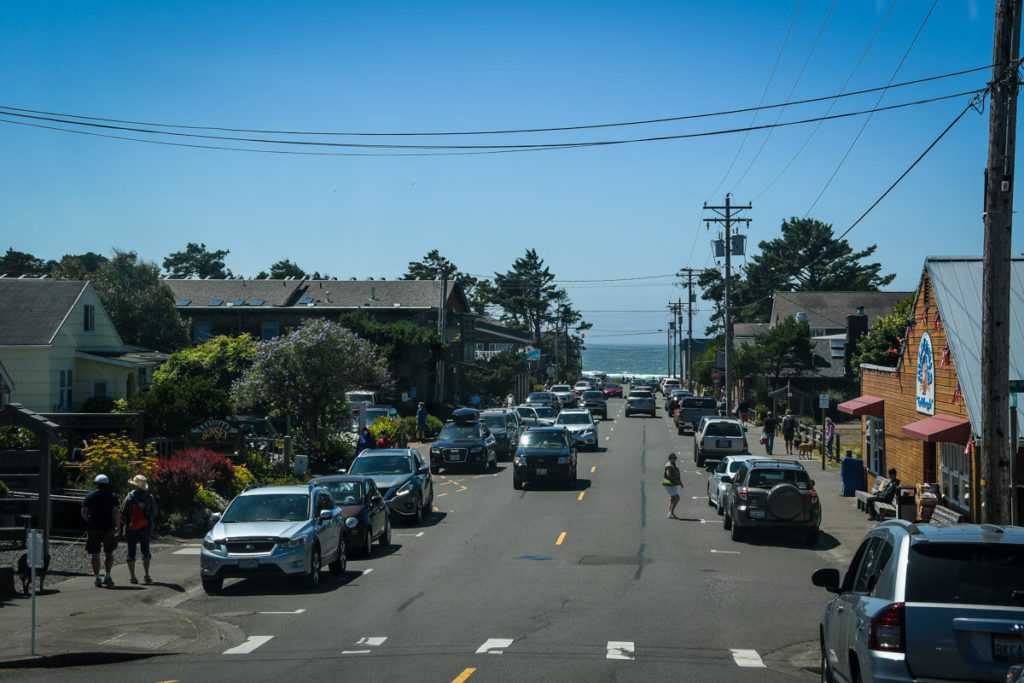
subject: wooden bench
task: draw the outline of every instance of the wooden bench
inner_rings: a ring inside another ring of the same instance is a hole
[[[888,479],[882,478],[876,478],[875,483],[870,491],[856,491],[855,494],[857,508],[861,510],[867,511],[866,504],[869,497],[877,495],[880,490],[888,483]]]
[[[963,515],[949,508],[937,504],[933,509],[931,517],[928,523],[935,526],[945,527],[958,525],[961,522]]]

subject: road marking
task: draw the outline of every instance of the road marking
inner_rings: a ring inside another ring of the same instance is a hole
[[[177,555],[201,555],[201,547],[197,546],[189,546],[173,552],[172,554]]]
[[[578,500],[581,501],[584,499],[584,498],[586,491],[582,491],[579,493]]]
[[[394,535],[401,536],[421,537],[423,536],[425,532],[421,531],[417,533],[397,533]]]
[[[741,554],[741,551],[721,550],[711,549],[710,551],[711,553],[724,554]]]
[[[434,506],[433,508],[433,512],[441,512],[441,509],[438,507]]]
[[[608,641],[606,658],[613,660],[633,660],[635,648],[634,642],[630,641]]]
[[[564,532],[561,532],[556,541],[556,545],[562,545],[567,535],[567,532],[563,531]]]
[[[756,650],[742,649],[730,649],[735,662],[739,667],[758,668],[767,668]]]
[[[259,612],[259,614],[276,615],[289,615],[302,614],[307,610],[304,608],[300,608],[293,611],[265,611]]]
[[[364,576],[372,572],[374,568],[369,568],[362,570],[360,576]]]
[[[437,494],[437,497],[443,497],[448,495],[448,493],[440,493],[442,494]],[[436,508],[435,509],[436,511]]]
[[[387,639],[387,637],[363,637],[355,644],[359,646],[378,647],[384,643]],[[346,650],[342,651],[341,655],[368,654],[373,651],[369,649],[361,649],[359,650]]]
[[[264,644],[270,641],[274,636],[264,635],[258,636],[249,636],[245,642],[235,647],[229,649],[223,652],[224,655],[247,654],[252,652]]]
[[[610,437],[607,437],[606,435],[605,440],[605,441],[609,441]]]
[[[503,650],[511,646],[515,639],[493,638],[487,640],[476,650],[476,654],[480,654],[484,653],[489,654],[501,654]]]
[[[370,654],[372,650],[345,650],[340,653],[343,655]]]
[[[595,473],[597,471],[597,467],[596,466],[592,466],[590,471],[591,473]]]
[[[477,669],[471,667],[463,670],[457,677],[452,680],[452,683],[463,683],[469,679]]]

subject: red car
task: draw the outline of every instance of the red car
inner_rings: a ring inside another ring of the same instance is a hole
[[[621,385],[613,383],[606,383],[603,388],[604,397],[609,398],[613,397],[622,398],[623,394]]]

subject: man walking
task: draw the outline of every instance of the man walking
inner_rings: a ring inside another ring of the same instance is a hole
[[[796,428],[796,419],[793,415],[792,410],[787,409],[781,425],[787,455],[793,455],[793,445]]]
[[[425,441],[425,437],[428,413],[424,403],[423,402],[419,402],[416,414],[416,440],[421,443]]]
[[[90,554],[96,587],[110,586],[114,585],[111,575],[113,560],[113,553],[117,546],[117,538],[121,532],[119,502],[116,494],[109,489],[110,481],[106,475],[100,474],[94,478],[95,490],[89,493],[82,502],[81,517],[86,521],[87,529],[86,552]],[[100,553],[101,547],[104,553],[105,578],[100,578]]]
[[[778,422],[771,411],[768,411],[763,421],[763,435],[765,438],[765,446],[767,455],[773,455],[774,442],[778,426]]]
[[[128,550],[127,563],[130,574],[130,583],[138,584],[136,573],[136,546],[140,546],[144,571],[144,582],[151,585],[150,566],[151,559],[150,544],[152,527],[155,520],[157,511],[154,497],[148,490],[149,486],[146,477],[140,474],[135,476],[130,482],[135,488],[125,498],[120,511],[121,522]]]

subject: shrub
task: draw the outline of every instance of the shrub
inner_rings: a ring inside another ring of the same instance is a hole
[[[341,431],[337,431],[328,433],[326,441],[326,447],[322,453],[311,454],[310,467],[313,472],[324,473],[334,472],[346,463],[351,461],[354,457],[357,440],[357,435],[351,432]]]
[[[36,448],[36,438],[33,432],[25,428],[11,425],[0,427],[0,450],[30,450]]]
[[[227,504],[224,498],[213,491],[200,484],[197,488],[193,497],[193,503],[209,511],[219,512],[223,512]]]
[[[154,473],[153,478],[155,493],[162,509],[168,512],[175,511],[187,511],[192,504],[198,487],[202,486],[220,495],[232,496],[234,484],[233,466],[225,457],[207,449],[187,449],[173,453],[169,458],[160,460]]]
[[[260,480],[272,470],[269,460],[265,451],[256,449],[246,451],[242,457],[243,462],[242,466],[246,467],[253,477]]]
[[[81,412],[86,413],[112,413],[115,406],[115,400],[111,397],[98,397],[94,396],[87,399],[82,403]]]
[[[68,452],[66,447],[55,444],[50,446],[51,466],[51,488],[65,488],[68,484],[68,473],[64,465],[66,461]]]
[[[431,438],[438,434],[444,423],[439,418],[428,414],[426,426],[426,438]],[[407,433],[411,437],[415,436],[416,430],[416,420],[415,416],[411,416],[401,418],[402,422]]]
[[[123,492],[127,490],[129,479],[138,474],[150,477],[156,464],[156,450],[151,444],[141,447],[125,434],[119,435],[102,435],[95,437],[83,451],[83,474],[87,482],[91,482],[97,474],[106,474],[110,479],[112,490]]]
[[[399,448],[403,448],[407,445],[410,435],[402,418],[385,416],[376,419],[369,427],[371,435],[376,439],[385,436],[391,443],[393,447]]]
[[[256,478],[245,464],[233,466],[232,475],[232,496],[242,492],[246,487],[256,483]]]

